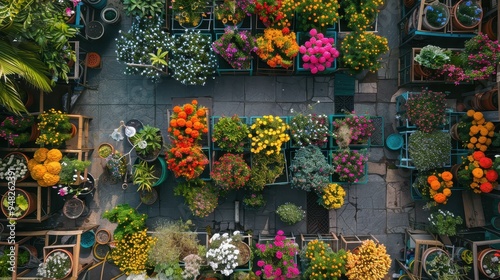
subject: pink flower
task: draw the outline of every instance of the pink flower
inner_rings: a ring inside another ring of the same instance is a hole
[[[68,193],[68,188],[66,187],[62,188],[60,188],[58,192],[59,195],[62,196],[66,196]]]
[[[68,17],[72,15],[73,13],[74,15],[74,11],[70,8],[69,7],[65,9],[65,13],[67,17],[68,15]]]
[[[265,264],[266,263],[262,260],[259,260],[257,263],[257,264],[259,267],[263,267]]]
[[[276,252],[276,256],[278,259],[282,259],[283,255],[284,254],[280,251],[278,251]]]

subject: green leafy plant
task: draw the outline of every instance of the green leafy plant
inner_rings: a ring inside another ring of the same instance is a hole
[[[243,152],[245,145],[248,141],[249,128],[236,114],[231,117],[222,117],[214,124],[212,136],[212,141],[216,143],[218,147],[225,151],[232,152]]]
[[[421,49],[419,53],[414,57],[414,60],[421,65],[428,68],[437,70],[442,68],[444,64],[450,63],[451,54],[451,50],[446,50],[440,47],[432,45],[427,45]]]
[[[253,191],[261,191],[264,189],[265,185],[274,183],[279,176],[284,173],[285,163],[285,158],[283,154],[273,154],[269,155],[261,154],[252,154],[251,174],[247,186]]]
[[[415,167],[418,171],[424,171],[443,167],[447,163],[449,162],[451,149],[451,138],[449,133],[439,131],[435,131],[431,133],[427,133],[420,131],[416,131],[409,136],[409,143],[408,145],[409,155]]]
[[[343,274],[345,274],[345,265],[347,257],[346,251],[342,249],[335,253],[330,246],[326,242],[316,239],[307,243],[307,245],[301,250],[301,260],[307,268],[303,273],[304,277],[307,279],[327,279],[321,276],[327,275],[328,279],[335,280],[340,279]]]
[[[432,258],[432,260],[426,262],[425,264],[428,274],[434,279],[450,280],[454,280],[467,279],[467,273],[470,269],[470,266],[461,266],[452,259],[448,254],[444,253],[437,253],[435,257]]]
[[[280,220],[287,224],[292,225],[297,223],[301,221],[305,218],[305,212],[302,208],[302,207],[289,202],[286,203],[278,206],[276,210],[276,214],[279,216]]]
[[[174,194],[184,196],[186,203],[194,215],[202,218],[207,216],[214,211],[218,204],[218,190],[209,183],[200,179],[194,179],[178,184],[174,189]]]
[[[123,4],[126,14],[133,17],[136,16],[140,18],[160,16],[164,14],[165,6],[165,0],[120,0]]]
[[[446,119],[445,111],[446,107],[445,94],[441,92],[434,92],[430,90],[424,90],[420,93],[416,93],[409,95],[407,103],[405,105],[406,113],[409,121],[415,124],[421,131],[429,133],[437,129],[445,123]]]
[[[162,48],[159,48],[156,53],[149,53],[151,64],[154,66],[167,66],[168,64],[166,58],[167,60],[168,51],[163,51]]]
[[[302,146],[313,145],[322,146],[328,143],[328,137],[331,137],[333,135],[328,126],[328,119],[326,115],[306,114],[298,113],[290,119],[289,130],[290,128],[290,136],[294,145]],[[312,105],[310,108],[312,109]]]
[[[457,227],[463,223],[463,219],[459,216],[455,216],[452,212],[448,211],[449,210],[444,211],[441,209],[439,209],[435,212],[430,214],[428,218],[429,224],[429,231],[436,234],[442,235],[455,236],[457,233]]]
[[[155,175],[155,168],[154,164],[149,165],[147,161],[139,160],[139,163],[133,165],[133,183],[138,185],[137,191],[144,191],[151,192],[153,185],[158,179]]]
[[[250,194],[245,196],[245,197],[243,200],[244,205],[248,206],[246,207],[258,208],[263,207],[266,203],[266,202],[262,193],[252,193]]]
[[[116,150],[113,154],[106,158],[106,167],[108,170],[113,179],[120,180],[121,180],[123,176],[127,173],[127,158],[117,151]]]
[[[84,161],[76,159],[69,158],[65,155],[61,161],[61,171],[59,174],[60,178],[59,183],[65,185],[70,185],[77,181],[78,173],[84,172],[86,168],[90,166],[91,162],[89,161]]]
[[[348,69],[349,67],[349,71],[355,74],[360,73],[364,70],[367,70],[373,73],[377,71],[381,66],[381,55],[389,51],[388,42],[387,38],[381,36],[368,31],[355,31],[346,35],[346,37],[342,40],[340,50],[341,48],[341,60]]]
[[[41,146],[53,146],[57,147],[65,143],[65,141],[71,139],[71,124],[69,118],[66,113],[62,112],[62,111],[52,108],[45,112],[44,112],[38,116],[38,127],[40,131],[40,136],[37,138],[35,143]]]
[[[100,145],[98,149],[98,153],[101,158],[106,158],[112,154],[113,150],[112,146],[110,144],[104,143]]]
[[[34,123],[34,118],[32,115],[22,116],[12,115],[14,116],[7,116],[0,124],[0,137],[8,141],[9,145],[16,146],[29,142],[31,134],[31,131],[27,131],[28,128],[31,128]]]
[[[129,204],[119,204],[112,209],[108,210],[103,213],[102,217],[110,221],[110,222],[119,223],[114,231],[114,239],[118,240],[122,239],[125,235],[129,235],[140,231],[145,229],[145,225],[147,217],[147,214],[139,214],[136,209],[132,208]]]
[[[291,178],[291,183],[292,187],[307,191],[314,191],[317,193],[321,193],[328,184],[330,175],[334,173],[334,169],[328,162],[325,155],[321,151],[319,147],[310,144],[309,146],[303,147],[296,151],[295,155],[290,164]]]
[[[8,213],[10,218],[17,218],[22,216],[27,211],[29,207],[29,203],[26,197],[21,193],[17,193],[14,201],[15,201],[12,212],[10,209],[6,212]],[[3,207],[7,209],[8,207],[12,206],[9,201],[8,196],[5,196],[2,202]]]
[[[130,139],[132,143],[135,147],[137,154],[144,156],[146,156],[156,152],[162,149],[163,143],[163,139],[159,128],[148,125],[144,125],[142,129],[133,136]],[[140,143],[141,141],[145,141],[147,145],[143,146]]]

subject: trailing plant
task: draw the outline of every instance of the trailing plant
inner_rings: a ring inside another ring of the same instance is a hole
[[[31,130],[27,132],[27,129],[31,128],[34,123],[34,117],[31,115],[22,116],[14,115],[12,116],[7,116],[0,124],[0,137],[8,141],[9,145],[14,146],[18,146],[25,143],[29,142],[31,134]]]
[[[292,187],[307,191],[313,191],[317,193],[322,193],[324,188],[328,185],[330,179],[330,175],[334,173],[335,169],[329,164],[325,156],[317,146],[309,145],[310,146],[303,147],[296,151],[295,155],[290,164],[291,178],[291,183]]]
[[[242,203],[248,207],[257,208],[263,207],[266,203],[266,202],[262,193],[252,193],[250,194],[245,196]]]
[[[451,149],[451,138],[449,133],[439,131],[435,131],[428,133],[419,130],[409,135],[408,151],[413,164],[418,171],[424,171],[443,167],[447,163],[449,162]]]
[[[301,221],[305,218],[305,212],[302,208],[302,207],[289,202],[286,202],[286,203],[278,206],[276,210],[276,214],[279,216],[280,220],[287,224],[292,225],[297,223]]]
[[[252,54],[257,51],[256,40],[249,30],[245,30],[239,31],[233,28],[227,27],[223,35],[212,43],[212,48],[214,52],[218,54],[231,65],[232,68],[237,69],[251,69],[253,57]]]
[[[212,135],[212,141],[221,149],[228,152],[238,152],[240,153],[244,151],[244,147],[248,140],[248,135],[250,131],[248,127],[236,114],[231,117],[221,117],[214,125]]]
[[[194,215],[198,217],[203,218],[209,215],[214,211],[218,204],[218,193],[216,188],[215,188],[209,183],[200,179],[193,180],[180,183],[174,188],[174,194],[184,196],[186,203]]]
[[[132,208],[129,204],[120,204],[111,209],[112,210],[107,210],[103,213],[102,217],[114,223],[118,224],[114,232],[114,239],[118,241],[124,238],[145,229],[145,225],[147,217],[147,214],[139,214],[136,209]]]

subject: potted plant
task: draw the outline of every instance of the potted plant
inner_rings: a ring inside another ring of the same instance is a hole
[[[119,269],[127,275],[134,274],[140,274],[145,273],[148,267],[147,263],[148,259],[148,253],[151,249],[158,241],[157,239],[147,234],[147,229],[136,229],[130,233],[123,236],[123,237],[116,241],[116,246],[111,250],[110,257],[114,264],[119,267]]]
[[[327,70],[332,70],[335,60],[340,54],[335,47],[335,38],[329,37],[331,35],[327,34],[326,36],[322,33],[318,33],[317,29],[311,29],[308,34],[308,36],[303,33],[298,33],[298,42],[301,44],[299,50],[299,67],[310,71],[311,74],[315,74],[323,72]]]
[[[260,278],[261,277],[257,277],[255,273],[252,271],[247,272],[243,271],[238,271],[232,274],[230,279],[235,280],[259,280]]]
[[[10,250],[6,249],[5,248],[0,258],[0,278],[9,279],[12,277],[12,272],[9,268],[11,267],[10,262],[11,261]],[[31,255],[29,249],[27,249],[23,246],[19,246],[17,257],[17,268],[22,268],[26,266],[30,260]]]
[[[133,183],[139,186],[138,187],[137,191],[151,192],[154,184],[160,177],[155,176],[155,165],[149,165],[147,161],[139,160],[139,163],[134,164],[133,169]]]
[[[113,233],[115,241],[122,240],[125,236],[129,236],[142,230],[146,228],[145,224],[146,224],[147,214],[139,214],[136,209],[132,208],[129,204],[118,204],[113,209],[105,211],[102,216],[105,219],[118,224]]]
[[[435,131],[428,133],[419,130],[409,135],[408,146],[409,155],[415,168],[419,171],[424,171],[439,168],[441,168],[449,163],[450,159],[451,145],[451,138],[449,133],[440,131]]]
[[[449,64],[451,57],[451,50],[446,50],[440,47],[432,45],[425,45],[420,51],[414,58],[414,61],[418,63],[418,66],[422,69],[415,69],[416,72],[423,73],[427,73],[424,69],[441,70],[445,64]],[[423,70],[422,67],[425,67]]]
[[[105,159],[111,155],[113,154],[114,150],[114,146],[108,143],[101,143],[98,148],[98,153],[99,157]]]
[[[142,129],[133,136],[130,139],[135,148],[138,157],[145,161],[153,161],[157,158],[163,147],[163,138],[160,129],[149,125],[145,125]],[[146,145],[140,143],[144,140]]]
[[[259,209],[265,206],[266,204],[266,202],[262,193],[260,193],[256,192],[258,193],[253,193],[249,194],[244,197],[243,202],[244,206],[245,206],[250,209]]]
[[[77,184],[78,186],[83,179],[82,175],[89,166],[90,166],[91,162],[89,161],[84,161],[67,157],[68,156],[64,156],[61,161],[61,170],[59,174],[60,178],[59,183],[66,186]]]
[[[45,187],[54,186],[61,180],[59,175],[62,168],[60,162],[63,156],[61,151],[57,149],[53,149],[49,150],[45,148],[41,148],[36,150],[32,159],[28,161],[28,169],[32,178],[32,179],[36,180],[38,185]]]
[[[34,118],[32,115],[22,116],[15,115],[13,116],[7,116],[0,124],[0,137],[6,140],[10,146],[19,146],[30,141],[31,139],[32,131],[31,129],[34,124]]]
[[[341,43],[340,50],[341,56],[341,60],[344,66],[348,68],[351,73],[355,74],[359,74],[366,70],[374,73],[381,67],[380,56],[389,50],[387,38],[381,36],[368,31],[353,31],[345,36]]]
[[[452,173],[448,171],[445,171],[440,173],[435,172],[430,174],[427,178],[427,182],[429,190],[428,189],[429,196],[435,202],[434,205],[439,204],[446,204],[448,197],[452,195],[451,189],[453,186],[453,177]]]
[[[286,166],[286,160],[283,154],[270,154],[269,156],[265,154],[253,154],[251,157],[251,173],[250,178],[247,184],[250,190],[255,191],[262,191],[266,185],[272,184],[276,181],[278,177],[284,173]]]
[[[117,48],[116,52],[118,61],[126,63],[125,73],[129,75],[140,75],[145,76],[154,82],[159,82],[167,69],[153,65],[151,53],[156,54],[161,49],[165,50],[166,47],[171,40],[168,34],[163,30],[164,24],[163,18],[158,16],[151,17],[143,17],[138,20],[132,22],[132,25],[128,32],[121,32],[121,36],[117,38],[116,43]]]
[[[467,273],[471,267],[467,266],[461,266],[454,261],[450,255],[442,251],[438,250],[433,252],[424,260],[424,264],[423,266],[426,273],[433,279],[466,279]]]
[[[305,218],[305,212],[302,208],[302,207],[289,202],[285,202],[287,203],[277,206],[276,213],[279,217],[281,221],[289,225],[293,225],[301,221]]]
[[[221,150],[229,152],[235,152],[240,153],[244,151],[245,145],[248,141],[249,128],[236,114],[231,117],[222,117],[218,119],[213,128],[212,136],[212,140]]]
[[[276,25],[283,19],[285,15],[281,9],[282,5],[282,1],[274,0],[257,0],[248,6],[248,11],[253,14],[256,14],[257,16],[266,28]]]
[[[334,132],[333,135],[336,140],[336,144],[341,148],[346,148],[352,144],[366,144],[369,140],[375,130],[373,123],[369,116],[357,115],[353,110],[343,118],[339,119],[335,119],[332,124],[334,128]]]
[[[291,173],[291,186],[307,192],[312,191],[320,194],[329,182],[330,176],[334,172],[334,168],[329,164],[325,156],[317,146],[309,145],[310,146],[303,147],[296,151],[289,168]]]
[[[368,157],[366,154],[366,150],[351,150],[349,148],[345,149],[342,149],[332,152],[331,157],[332,161],[331,163],[334,169],[334,181],[339,182],[357,183],[364,177],[365,173],[365,166],[368,161]]]
[[[236,190],[243,187],[249,179],[251,174],[251,170],[250,168],[243,158],[243,155],[237,154],[226,153],[213,163],[212,170],[210,174],[211,179],[214,181],[215,186],[219,188],[222,193],[225,193],[232,190]]]
[[[250,261],[251,255],[250,249],[247,244],[246,248],[239,245],[242,244],[242,237],[239,231],[235,231],[230,237],[228,233],[221,234],[216,233],[210,238],[208,250],[206,256],[209,265],[213,271],[220,271],[223,275],[228,276],[234,272],[234,269],[240,265],[244,265]]]
[[[172,42],[168,43],[167,47],[169,51],[169,58],[170,68],[174,70],[171,77],[185,85],[205,85],[207,79],[215,73],[216,63],[216,57],[211,47],[211,35],[202,34],[198,31],[189,29],[185,32],[177,35],[173,38]]]
[[[197,0],[193,1],[187,0],[181,0],[179,1],[172,2],[172,10],[174,18],[179,24],[185,28],[191,28],[196,27],[200,25],[203,18],[207,16],[207,6],[210,4],[205,0]]]
[[[123,156],[119,151],[114,151],[111,155],[106,158],[106,168],[111,176],[114,180],[122,180],[123,176],[127,173],[127,157]]]
[[[450,11],[446,5],[438,1],[435,1],[430,4],[426,5],[424,9],[422,26],[428,30],[434,31],[439,30],[443,28],[448,24],[450,17]]]
[[[142,0],[133,2],[125,0],[119,1],[122,2],[126,13],[128,16],[141,18],[152,17],[159,15],[164,13],[165,0]]]
[[[111,6],[107,6],[101,10],[100,17],[103,22],[107,24],[114,24],[120,21],[120,11],[115,7]],[[125,11],[128,12],[128,11],[129,10]],[[155,13],[151,14],[154,15],[154,14]]]
[[[408,121],[416,125],[420,131],[428,133],[432,132],[437,129],[445,123],[446,119],[445,111],[446,107],[445,96],[443,92],[435,92],[428,90],[423,90],[421,93],[413,94],[409,96],[405,106]]]
[[[428,218],[429,224],[429,231],[436,234],[440,235],[455,236],[457,233],[457,227],[463,223],[463,219],[459,216],[455,216],[451,211],[439,209],[435,212],[430,214]]]
[[[306,114],[299,113],[290,118],[289,123],[290,136],[292,141],[292,146],[303,147],[303,146],[314,145],[324,148],[328,144],[329,138],[333,135],[328,126],[328,119],[326,115],[322,114]]]
[[[214,9],[215,18],[220,21],[227,26],[238,26],[247,16],[247,12],[242,8],[244,7],[246,8],[248,1],[246,0],[225,0],[219,4],[216,3]]]
[[[459,140],[462,142],[464,147],[470,150],[479,150],[483,152],[487,151],[490,145],[492,145],[493,141],[495,137],[495,125],[491,122],[485,120],[483,113],[471,109],[463,116],[457,126],[457,132]]]
[[[2,201],[1,208],[4,215],[9,219],[15,219],[19,220],[34,212],[37,206],[36,201],[36,195],[19,188],[17,188],[11,193],[14,195],[10,195],[11,191],[6,192],[2,197]]]
[[[321,1],[317,2],[311,1],[300,1],[296,7],[296,10],[298,13],[296,21],[297,29],[299,31],[305,32],[312,29],[316,29],[322,32],[326,31],[326,28],[334,26],[339,18],[339,10],[340,6],[338,1]]]
[[[172,140],[182,142],[185,140],[191,143],[198,144],[202,140],[202,136],[208,133],[207,117],[208,113],[208,108],[198,104],[198,101],[194,99],[191,103],[187,103],[181,106],[177,105],[173,107],[168,130],[169,135]]]
[[[8,177],[14,177],[17,182],[20,182],[27,178],[29,174],[28,165],[28,160],[27,156],[22,153],[18,152],[13,152],[8,154],[2,159],[0,159],[0,180],[8,180]]]
[[[252,54],[257,51],[256,40],[249,30],[245,30],[239,31],[233,28],[229,27],[225,28],[225,32],[212,43],[212,48],[214,52],[220,55],[223,59],[229,63],[232,68],[242,70],[247,69],[251,69],[253,57]]]
[[[464,186],[468,186],[476,193],[488,193],[492,191],[494,187],[498,186],[498,171],[493,168],[493,163],[492,159],[488,157],[481,151],[474,151],[473,153],[463,158],[463,162],[461,167],[458,171],[458,182]]]
[[[71,139],[71,132],[72,126],[67,115],[61,111],[58,111],[53,108],[51,108],[38,116],[38,127],[40,131],[40,136],[37,138],[35,143],[41,146],[49,146],[58,147],[65,143],[65,141]]]
[[[176,178],[182,178],[188,180],[192,180],[198,178],[202,174],[209,162],[208,158],[204,153],[200,146],[194,145],[187,141],[174,141],[173,145],[167,150],[166,157],[167,164],[169,170],[171,170]]]
[[[463,30],[472,29],[478,26],[481,22],[483,15],[483,11],[481,6],[481,2],[473,0],[462,0],[454,4],[452,8],[452,12],[453,18],[452,16],[453,27],[459,30]]]
[[[256,118],[250,128],[249,138],[252,140],[251,145],[251,151],[254,155],[260,153],[268,155],[276,154],[280,154],[282,147],[290,138],[287,132],[288,126],[284,120],[278,116],[266,115],[265,116]]]
[[[264,30],[264,34],[257,35],[257,54],[269,67],[274,68],[280,67],[283,68],[289,68],[294,66],[294,58],[299,54],[299,46],[296,39],[296,34],[286,27],[282,29],[268,28]]]
[[[298,252],[298,244],[293,240],[287,238],[282,230],[278,230],[273,240],[265,243],[255,243],[256,248],[255,253],[258,258],[257,265],[258,269],[255,273],[257,276],[265,279],[271,279],[274,277],[280,277],[280,279],[288,279],[298,277],[300,272],[298,268],[297,264],[294,260]]]
[[[164,266],[166,263],[174,272],[174,274],[179,276],[184,273],[179,265],[179,263],[189,256],[194,255],[198,256],[200,248],[205,246],[200,245],[196,232],[191,231],[192,222],[189,220],[185,222],[181,221],[172,221],[159,224],[153,231],[152,236],[162,242],[156,242],[149,253],[148,259],[152,266],[154,266],[157,273],[170,274]],[[194,258],[194,263],[198,262],[195,257],[189,257],[188,259]],[[188,264],[186,262],[186,271],[187,269]],[[199,263],[203,260],[200,258]]]
[[[301,255],[301,259],[307,264],[307,269],[303,273],[304,277],[308,279],[313,279],[317,275],[328,275],[328,279],[334,280],[341,279],[341,277],[345,272],[345,265],[347,258],[347,253],[342,249],[335,253],[328,244],[320,240],[316,239],[307,243],[306,247],[301,250],[306,251]],[[333,263],[336,265],[329,265]]]
[[[386,251],[386,247],[382,244],[377,244],[372,239],[365,240],[356,250],[347,252],[346,273],[344,274],[350,279],[383,279],[388,272],[392,262],[390,257]]]
[[[186,203],[192,212],[194,216],[202,218],[206,217],[212,213],[218,205],[218,195],[217,190],[209,183],[200,179],[196,179],[178,184],[174,189],[174,194],[183,196]]]
[[[73,267],[73,255],[69,251],[62,249],[55,249],[46,255],[44,262],[40,264],[37,270],[37,275],[45,278],[54,279],[63,279],[68,276],[71,272]]]
[[[498,256],[499,252],[498,250],[491,248],[486,248],[479,252],[478,257],[478,267],[482,274],[491,279],[496,279],[500,273],[500,257]]]
[[[322,191],[319,195],[319,204],[323,206],[324,208],[329,210],[333,209],[337,209],[341,208],[344,204],[344,200],[346,195],[346,193],[344,189],[341,185],[335,183],[331,183],[324,187]]]

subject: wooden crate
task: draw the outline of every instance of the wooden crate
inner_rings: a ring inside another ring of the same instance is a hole
[[[359,246],[366,240],[372,240],[376,243],[380,243],[379,242],[374,236],[370,234],[371,235],[354,235],[350,236],[340,235],[341,247],[340,249],[344,249],[345,251],[352,250]]]
[[[66,149],[90,149],[89,142],[89,130],[90,122],[92,119],[91,117],[80,115],[68,115],[70,121],[76,125],[78,131],[76,136],[66,142]]]

